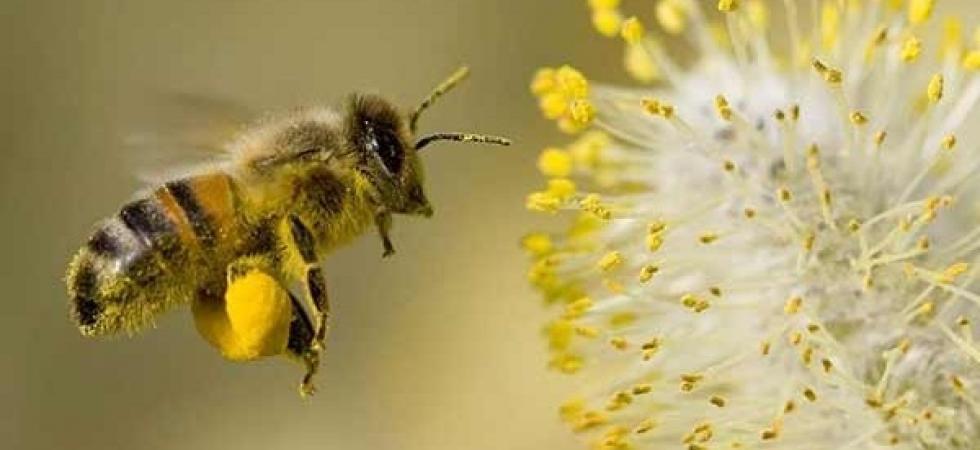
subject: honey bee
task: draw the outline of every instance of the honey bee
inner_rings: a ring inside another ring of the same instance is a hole
[[[305,365],[305,372],[299,387],[302,396],[312,395],[328,326],[329,306],[325,277],[320,262],[334,249],[374,227],[382,244],[384,258],[395,253],[389,234],[394,214],[431,217],[433,210],[425,194],[420,150],[440,140],[510,145],[506,138],[466,133],[437,133],[415,138],[420,114],[469,74],[464,66],[444,81],[416,108],[406,115],[382,97],[357,94],[350,96],[343,111],[325,107],[306,108],[274,116],[246,129],[228,145],[227,156],[206,169],[173,179],[124,205],[114,217],[104,220],[70,262],[66,276],[71,317],[84,337],[134,333],[150,325],[159,314],[190,302],[195,325],[202,337],[231,361],[247,361],[275,355],[284,355]]]

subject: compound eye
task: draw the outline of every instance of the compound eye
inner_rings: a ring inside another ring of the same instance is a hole
[[[367,131],[367,141],[365,144],[368,151],[377,154],[386,170],[391,174],[399,174],[403,164],[404,156],[404,152],[399,141],[394,133],[384,128],[378,128],[369,122],[365,122],[365,127]]]

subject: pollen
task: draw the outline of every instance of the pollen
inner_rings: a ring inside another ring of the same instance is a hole
[[[969,131],[980,118],[980,33],[961,21],[966,16],[948,4],[951,20],[930,20],[937,2],[918,0],[753,0],[731,1],[654,0],[646,13],[614,0],[587,1],[610,52],[622,49],[629,83],[593,85],[570,65],[543,69],[533,75],[530,88],[545,115],[576,136],[545,150],[537,162],[546,186],[528,197],[529,208],[557,214],[547,233],[527,235],[521,244],[531,259],[529,279],[553,314],[548,326],[548,368],[575,378],[572,384],[586,394],[564,419],[587,447],[608,450],[648,450],[673,446],[695,450],[730,448],[960,448],[980,440],[975,422],[980,354],[976,325],[980,319],[980,293],[973,264],[980,256],[978,137]],[[596,68],[598,80],[622,79],[619,66]]]
[[[548,148],[541,153],[538,160],[538,168],[541,173],[549,177],[566,177],[571,174],[573,166],[572,156],[566,151],[556,148]]]

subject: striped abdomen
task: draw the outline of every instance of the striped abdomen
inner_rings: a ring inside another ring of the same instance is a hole
[[[84,335],[94,335],[136,330],[151,322],[156,315],[171,306],[189,301],[197,287],[216,277],[219,281],[224,275],[221,254],[228,250],[237,227],[234,183],[227,174],[214,173],[170,181],[145,197],[127,204],[113,217],[103,222],[71,262],[67,280],[72,316]]]

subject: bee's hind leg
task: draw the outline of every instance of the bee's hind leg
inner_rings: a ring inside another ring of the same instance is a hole
[[[300,385],[300,394],[304,396],[312,395],[315,391],[313,378],[318,370],[327,330],[330,308],[326,288],[326,282],[316,254],[313,234],[300,218],[294,215],[289,215],[288,220],[290,236],[304,264],[301,275],[304,288],[315,309],[314,325],[309,344],[302,357],[306,365],[306,372]]]

